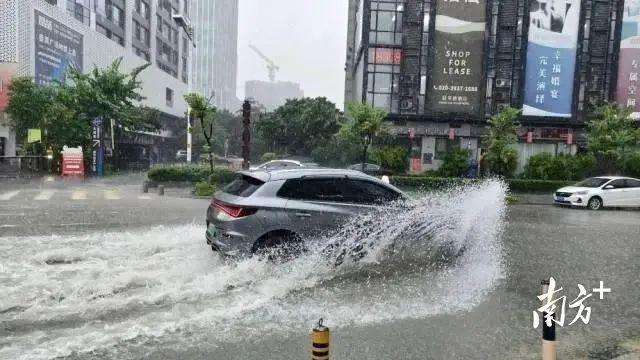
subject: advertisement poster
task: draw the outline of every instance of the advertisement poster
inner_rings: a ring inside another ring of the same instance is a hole
[[[427,93],[427,110],[435,112],[450,112],[474,114],[480,114],[483,71],[484,48],[485,42],[486,0],[464,1],[443,0],[438,2],[436,12],[435,26],[436,32],[434,42],[434,65]]]
[[[70,28],[36,10],[35,13],[35,27],[34,31],[35,37],[35,81],[39,84],[48,84],[55,80],[59,80],[64,82],[68,67],[70,66],[82,71],[83,67],[83,36]]]
[[[623,19],[617,84],[616,99],[619,105],[633,108],[632,118],[640,119],[640,98],[638,95],[638,75],[640,72],[640,0],[625,0],[623,11]]]
[[[530,4],[530,23],[529,28],[523,111],[523,115],[534,116],[571,117],[571,110],[576,58],[577,41],[579,29],[580,13],[580,0],[532,0]]]

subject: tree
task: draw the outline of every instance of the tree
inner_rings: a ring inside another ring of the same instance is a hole
[[[91,125],[93,120],[99,117],[103,119],[103,131],[110,128],[110,120],[116,121],[116,129],[120,128],[124,131],[146,130],[150,131],[159,130],[158,111],[138,104],[143,98],[140,94],[141,84],[137,77],[148,65],[135,68],[129,73],[122,73],[119,68],[123,59],[118,59],[104,69],[94,68],[91,72],[84,74],[70,67],[65,83],[55,82],[51,85],[41,86],[34,83],[31,78],[18,78],[12,82],[10,102],[7,110],[12,120],[12,125],[21,139],[29,128],[38,128],[43,130],[43,143],[53,147],[54,152],[59,152],[64,145],[75,146],[82,146],[87,156],[91,141]]]
[[[30,77],[19,77],[13,79],[9,87],[9,100],[6,110],[11,120],[11,124],[16,134],[17,139],[25,139],[27,135],[27,130],[34,128],[41,129],[45,127],[46,120],[51,117],[51,107],[54,102],[53,98],[54,94],[49,87],[37,86]]]
[[[290,99],[283,105],[272,112],[264,114],[255,125],[257,131],[271,152],[299,155],[309,155],[316,148],[325,145],[327,140],[337,133],[344,122],[344,116],[334,104],[323,97],[313,98]]]
[[[518,155],[516,150],[513,146],[517,143],[517,131],[519,127],[517,120],[521,111],[513,108],[508,108],[498,114],[493,116],[489,121],[489,135],[487,141],[487,150],[486,159],[489,171],[494,174],[507,177],[512,176],[516,169]]]
[[[203,146],[203,151],[207,153],[211,171],[213,173],[213,153],[212,140],[213,136],[215,115],[217,110],[215,106],[211,105],[211,98],[207,99],[202,95],[198,93],[190,93],[183,96],[190,109],[190,121],[197,118],[200,122],[200,127],[202,131],[202,134],[206,142],[206,146]]]
[[[587,128],[588,150],[594,154],[604,164],[608,171],[625,171],[628,163],[627,158],[634,157],[633,153],[638,151],[638,144],[640,141],[640,133],[635,120],[631,118],[632,108],[620,108],[615,104],[605,103],[596,107],[592,113],[591,117],[587,123]]]
[[[387,132],[386,128],[382,125],[387,114],[383,111],[365,103],[359,103],[357,104],[347,104],[349,120],[340,131],[341,137],[353,139],[360,145],[361,155],[362,171],[364,171],[369,148],[374,140],[382,136]]]

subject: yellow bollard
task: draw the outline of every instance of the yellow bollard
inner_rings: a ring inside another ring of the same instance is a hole
[[[556,360],[556,347],[555,324],[552,320],[551,325],[552,326],[547,326],[545,319],[546,319],[547,313],[544,311],[542,319],[542,360]],[[542,294],[546,294],[550,283],[549,280],[542,280]],[[550,314],[552,319],[554,314]]]
[[[328,327],[323,326],[323,319],[321,318],[318,323],[318,325],[313,329],[312,336],[312,360],[329,360],[330,331]]]

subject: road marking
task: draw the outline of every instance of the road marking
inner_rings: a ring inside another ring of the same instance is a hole
[[[22,216],[22,217],[26,215],[26,213],[0,213],[0,216]]]
[[[151,197],[148,195],[141,195],[137,197],[139,198],[137,199],[144,200],[151,200]]]
[[[5,224],[1,225],[0,224],[0,228],[13,228],[17,227],[17,225]]]
[[[20,193],[20,190],[15,190],[17,191],[12,191],[1,194],[0,195],[0,201],[7,201],[14,197],[15,196]]]
[[[116,189],[110,189],[108,190],[104,190],[104,197],[109,200],[118,200],[122,198],[122,197],[118,190]]]
[[[49,176],[45,178],[45,182],[54,182],[55,180],[53,176]]]
[[[72,199],[75,200],[86,200],[87,198],[87,192],[83,190],[77,190],[72,193]]]
[[[50,190],[42,190],[34,199],[34,200],[39,201],[44,201],[48,200],[52,197],[55,192],[56,191]]]
[[[57,227],[70,226],[82,226],[91,225],[95,225],[98,223],[64,223],[62,224],[52,224],[51,226]]]

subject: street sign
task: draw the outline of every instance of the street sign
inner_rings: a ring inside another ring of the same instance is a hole
[[[98,176],[102,176],[104,167],[104,148],[102,142],[102,128],[103,120],[100,116],[92,120],[92,160],[91,167],[92,173]]]
[[[39,129],[28,129],[27,141],[28,143],[32,143],[41,141],[41,130]]]

